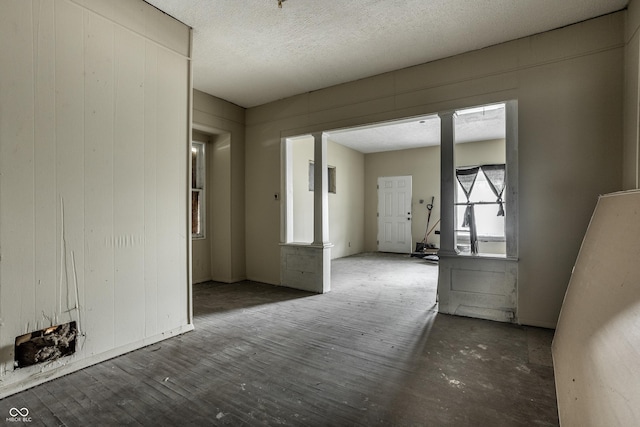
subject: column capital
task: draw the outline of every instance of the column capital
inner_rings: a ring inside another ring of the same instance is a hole
[[[456,110],[444,110],[446,111],[442,111],[438,112],[438,116],[441,118],[450,117],[452,117],[456,115]]]

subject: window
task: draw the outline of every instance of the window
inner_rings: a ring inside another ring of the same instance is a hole
[[[456,239],[459,251],[475,253],[481,252],[488,253],[505,253],[505,203],[503,199],[505,186],[505,165],[501,164],[470,167],[460,167],[456,169],[457,184],[456,189]]]
[[[193,141],[191,150],[192,162],[191,192],[192,214],[192,238],[196,239],[205,238],[205,149],[205,143]]]
[[[328,178],[328,192],[335,194],[336,192],[336,167],[332,166],[327,166]],[[309,191],[314,191],[314,162],[310,160],[309,165]]]

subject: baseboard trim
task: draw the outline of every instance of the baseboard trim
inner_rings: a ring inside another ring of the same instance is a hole
[[[557,324],[544,321],[535,320],[523,318],[518,318],[518,322],[517,323],[523,326],[527,326],[538,327],[548,329],[556,329]]]
[[[194,330],[194,324],[187,324],[150,337],[94,355],[89,356],[78,360],[72,360],[66,363],[55,366],[47,365],[40,367],[40,371],[23,378],[16,378],[12,383],[10,378],[0,378],[0,400],[25,390],[85,368],[108,360],[178,335]],[[14,376],[9,373],[9,377]]]

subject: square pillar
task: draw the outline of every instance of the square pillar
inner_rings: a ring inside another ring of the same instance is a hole
[[[328,203],[328,187],[327,138],[324,133],[314,133],[314,207],[314,237],[313,246],[324,246],[329,244]]]
[[[455,135],[454,123],[455,111],[448,111],[439,114],[441,122],[441,220],[440,247],[439,255],[457,255],[455,244],[455,186],[456,182],[455,173],[454,150],[454,133]]]

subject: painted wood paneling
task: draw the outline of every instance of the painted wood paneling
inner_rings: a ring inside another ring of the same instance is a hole
[[[189,55],[189,27],[170,17],[154,7],[150,7],[141,1],[121,0],[69,0],[111,21],[116,21],[119,26],[123,26],[142,37],[171,50],[185,57]]]
[[[34,137],[33,126],[34,72],[32,18],[31,4],[15,9],[10,8],[7,3],[0,5],[0,52],[2,58],[11,58],[11,62],[3,59],[0,63],[0,158],[0,248],[1,252],[0,265],[0,315],[1,363],[0,374],[12,369],[13,355],[4,343],[12,343],[14,337],[35,323],[34,266],[34,163]],[[19,31],[23,27],[28,31]],[[13,224],[9,228],[4,224]]]
[[[504,322],[515,322],[517,309],[517,291],[518,263],[512,260],[469,257],[461,257],[441,256],[439,263],[439,283],[438,287],[439,301],[439,312],[464,316],[480,318]]]
[[[335,109],[344,106],[352,106],[355,104],[365,104],[369,101],[375,101],[381,98],[392,98],[395,94],[395,79],[393,73],[387,73],[368,78],[359,80],[342,85],[333,86],[320,91],[313,91],[309,93],[309,109],[314,112],[318,112]]]
[[[194,122],[216,127],[222,127],[221,125],[225,124],[225,130],[229,126],[228,122],[235,122],[244,126],[245,118],[245,109],[236,105],[194,89],[193,94],[194,113],[197,111],[209,115],[210,124],[205,121],[199,121],[194,119]]]
[[[143,337],[144,327],[144,310],[139,309],[145,300],[144,289],[144,248],[143,244],[144,230],[144,103],[145,45],[143,39],[128,31],[116,27],[115,32],[115,60],[114,64],[115,82],[114,186],[114,228],[113,235],[114,259],[117,266],[115,273],[115,321],[116,345],[122,345],[137,341]],[[135,282],[137,286],[131,286],[131,282]]]
[[[187,163],[190,159],[190,140],[187,129],[187,109],[188,89],[186,85],[188,78],[187,62],[164,50],[158,50],[157,93],[157,105],[155,113],[157,117],[157,139],[156,145],[157,171],[156,178],[157,192],[157,229],[158,271],[158,309],[158,330],[174,328],[187,322],[187,294],[175,283],[187,283],[187,272],[185,264],[188,236],[186,207],[190,199],[186,193],[187,177]],[[181,120],[173,119],[179,116]]]
[[[82,9],[68,2],[55,2],[55,64],[56,164],[57,219],[58,259],[58,314],[60,323],[78,320],[78,311],[79,295],[84,285],[84,179],[85,172],[84,163],[84,90],[83,83],[84,79],[83,14]],[[85,330],[81,319],[78,326],[80,331]]]
[[[0,398],[24,388],[192,328],[188,310],[188,135],[189,81],[188,66],[189,38],[177,46],[189,29],[141,1],[71,0],[1,1],[0,6],[0,54],[13,60],[0,62],[0,248]],[[13,349],[15,336],[71,320],[78,321],[79,336],[76,354],[51,364],[13,370]],[[144,36],[153,32],[158,33],[158,40]],[[165,48],[168,39],[177,45]]]
[[[282,285],[293,288],[318,293],[324,293],[329,292],[331,287],[330,280],[330,271],[331,247],[314,246],[305,244],[290,243],[281,245],[281,256],[280,265],[282,281]]]
[[[144,34],[151,40],[161,45],[182,56],[187,57],[190,55],[190,28],[184,24],[174,19],[170,18],[163,12],[153,7],[144,7]],[[130,2],[130,0],[119,0],[122,2]]]
[[[56,157],[55,86],[54,72],[55,68],[55,39],[54,35],[55,23],[53,11],[54,3],[47,1],[41,1],[34,4],[32,21],[40,23],[33,27],[34,41],[34,58],[38,58],[35,66],[34,121],[34,168],[38,174],[34,174],[35,182],[35,283],[35,317],[36,321],[35,330],[51,325],[51,319],[57,312],[57,246],[56,221],[58,209],[56,190],[56,162],[51,161]]]
[[[157,143],[158,135],[158,119],[157,114],[145,114],[144,123],[144,225],[144,258],[145,314],[145,335],[150,336],[158,333],[158,256],[157,221],[158,199],[158,192],[157,177],[159,170],[157,159],[159,155]],[[145,111],[154,111],[157,104],[158,94],[158,46],[148,41],[145,46],[145,64],[144,93]]]
[[[115,128],[114,95],[115,78],[114,71],[114,26],[105,20],[92,14],[86,14],[84,23],[87,33],[84,52],[85,56],[85,127],[89,136],[85,142],[85,167],[93,172],[85,177],[85,199],[92,201],[85,205],[85,231],[86,235],[85,246],[86,254],[85,279],[88,284],[95,284],[85,298],[86,310],[93,314],[86,317],[86,328],[95,332],[86,336],[86,350],[88,354],[99,353],[115,345],[114,298],[115,269],[114,250],[111,239],[114,223],[114,132]]]
[[[56,42],[54,51],[55,107],[55,123],[56,147],[54,159],[56,165],[55,172],[56,192],[57,284],[57,308],[53,324],[79,320],[78,311],[80,288],[84,287],[83,272],[82,268],[84,244],[82,240],[84,224],[84,123],[82,119],[84,112],[84,98],[83,87],[78,83],[83,81],[83,27],[82,10],[69,2],[54,3],[54,37]],[[80,320],[78,327],[81,332],[85,327]],[[39,24],[33,22],[34,27]]]

